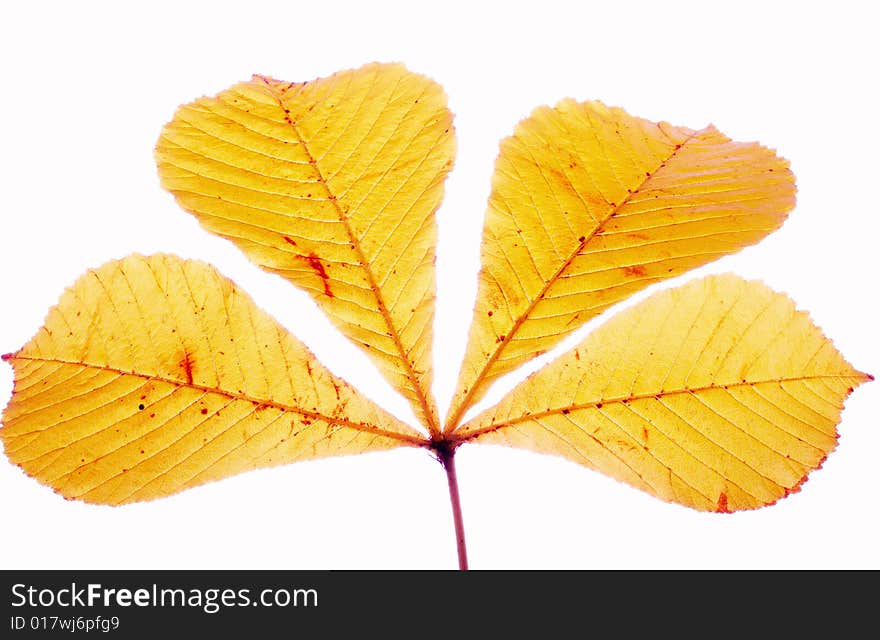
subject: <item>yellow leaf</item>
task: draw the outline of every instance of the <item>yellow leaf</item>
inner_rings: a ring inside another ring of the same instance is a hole
[[[853,369],[804,312],[797,311],[791,300],[759,283],[728,275],[705,278],[658,294],[612,318],[572,350],[528,378],[496,405],[460,428],[456,440],[501,444],[561,455],[630,484],[660,498],[698,509],[725,512],[768,505],[798,489],[810,471],[817,468],[837,443],[837,426],[845,397],[870,377]]]
[[[372,64],[311,82],[287,83],[258,75],[211,98],[203,98],[180,108],[162,132],[155,151],[162,184],[207,229],[231,240],[255,263],[307,290],[337,327],[368,353],[388,380],[405,396],[432,433],[440,431],[432,389],[431,346],[435,288],[434,262],[436,238],[435,212],[443,196],[443,181],[453,162],[455,144],[452,121],[441,86],[396,64]]]
[[[67,497],[98,503],[118,504],[162,497],[190,487],[247,470],[324,456],[350,454],[423,443],[424,438],[326,370],[311,353],[231,283],[209,266],[168,255],[134,256],[89,271],[65,292],[36,336],[19,351],[3,357],[15,367],[15,388],[0,431],[6,454],[29,474]]]
[[[485,221],[477,299],[466,352],[445,430],[453,432],[467,409],[482,397],[493,380],[555,346],[561,339],[604,310],[650,284],[675,276],[756,242],[780,226],[794,204],[795,182],[786,162],[758,144],[735,143],[712,127],[698,131],[644,120],[598,102],[579,103],[566,99],[554,108],[540,107],[517,126],[514,135],[501,142]]]

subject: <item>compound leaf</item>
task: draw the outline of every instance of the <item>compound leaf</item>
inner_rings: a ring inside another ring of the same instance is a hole
[[[423,436],[390,415],[324,368],[311,353],[233,284],[210,266],[168,255],[132,256],[90,271],[65,292],[35,337],[17,352],[3,356],[15,369],[15,385],[0,432],[7,456],[30,475],[67,497],[96,503],[117,504],[156,498],[247,470],[324,456],[350,454],[423,443]]]
[[[234,242],[256,264],[307,290],[336,326],[370,356],[388,380],[408,399],[417,415],[433,434],[439,431],[436,406],[432,394],[432,325],[434,316],[436,223],[434,214],[442,199],[444,179],[452,165],[455,147],[452,119],[441,87],[426,77],[409,72],[400,64],[372,64],[311,82],[289,83],[261,76],[181,107],[162,132],[155,151],[161,183],[205,228]]]
[[[755,243],[780,226],[794,203],[795,181],[786,161],[758,144],[733,142],[711,126],[699,131],[644,120],[598,102],[564,101],[554,108],[540,107],[517,126],[513,135],[501,142],[484,226],[477,298],[466,352],[445,429],[453,432],[467,409],[482,397],[492,381],[556,345],[561,339],[604,310],[650,284],[669,278]]]
[[[760,284],[728,275],[699,279],[680,288],[660,292],[609,320],[576,347],[528,378],[498,403],[456,431],[459,440],[501,444],[561,455],[630,484],[660,498],[701,510],[732,511],[768,505],[798,489],[810,471],[818,468],[837,442],[837,426],[845,397],[870,377],[853,369],[804,312],[797,311],[789,298]]]

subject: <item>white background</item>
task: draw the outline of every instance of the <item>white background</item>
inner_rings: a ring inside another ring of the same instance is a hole
[[[463,350],[474,297],[482,218],[498,141],[535,107],[568,96],[622,106],[632,114],[698,128],[711,122],[736,140],[758,140],[789,159],[799,182],[798,205],[782,229],[755,246],[669,283],[676,285],[700,274],[732,271],[792,295],[858,369],[879,374],[877,285],[878,179],[877,19],[867,2],[806,3],[559,2],[547,0],[526,3],[248,2],[233,3],[10,3],[4,7],[0,39],[0,176],[0,301],[0,352],[14,352],[32,336],[61,292],[88,268],[130,253],[169,252],[214,263],[307,344],[326,365],[403,419],[413,420],[408,407],[379,377],[363,355],[334,331],[305,294],[250,264],[232,245],[205,232],[159,188],[152,153],[158,133],[178,105],[259,73],[298,82],[374,61],[399,61],[443,84],[455,115],[459,152],[440,213],[435,391],[441,410],[448,405]],[[114,508],[65,501],[0,457],[0,568],[453,568],[457,564],[443,469],[424,451],[400,450],[252,472],[154,502]],[[772,507],[732,515],[706,514],[667,504],[569,462],[520,451],[474,445],[461,448],[457,459],[472,568],[880,568],[877,463],[880,447],[878,381],[859,388],[846,403],[838,448],[799,492]],[[11,367],[0,366],[0,407],[12,392]],[[492,388],[486,407],[526,371]]]

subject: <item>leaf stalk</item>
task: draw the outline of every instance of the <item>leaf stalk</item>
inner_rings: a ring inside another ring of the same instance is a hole
[[[459,491],[454,458],[458,443],[445,440],[434,442],[434,449],[446,473],[455,531],[458,559],[460,570],[468,570],[468,565],[465,535]]]

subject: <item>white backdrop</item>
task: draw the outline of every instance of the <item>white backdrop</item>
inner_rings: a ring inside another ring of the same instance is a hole
[[[14,352],[32,336],[61,292],[88,268],[130,253],[168,252],[213,263],[305,342],[326,365],[403,419],[414,420],[407,404],[382,381],[364,355],[335,332],[305,294],[254,267],[234,246],[205,232],[159,188],[152,153],[157,135],[178,105],[259,73],[299,82],[372,61],[399,61],[443,84],[456,117],[458,156],[439,215],[435,393],[441,409],[449,403],[463,350],[475,291],[481,224],[498,141],[536,106],[568,97],[602,100],[639,116],[697,128],[713,123],[736,140],[758,140],[790,160],[798,181],[798,205],[783,228],[755,246],[670,282],[673,286],[701,274],[732,271],[792,295],[857,368],[878,375],[877,243],[880,208],[873,194],[878,166],[876,66],[880,56],[869,2],[790,3],[580,2],[419,3],[411,2],[249,2],[237,3],[13,3],[5,8],[0,43],[2,204],[0,208],[0,352]],[[400,450],[252,472],[154,502],[113,509],[65,501],[0,457],[0,568],[454,568],[456,559],[444,473],[425,451]],[[877,381],[859,388],[846,403],[838,448],[799,492],[772,507],[732,515],[704,514],[670,505],[561,459],[487,446],[464,446],[456,457],[472,567],[476,568],[880,568],[876,467],[880,441]],[[480,407],[487,406],[548,357],[495,386]],[[11,367],[0,366],[0,407],[12,393]]]

